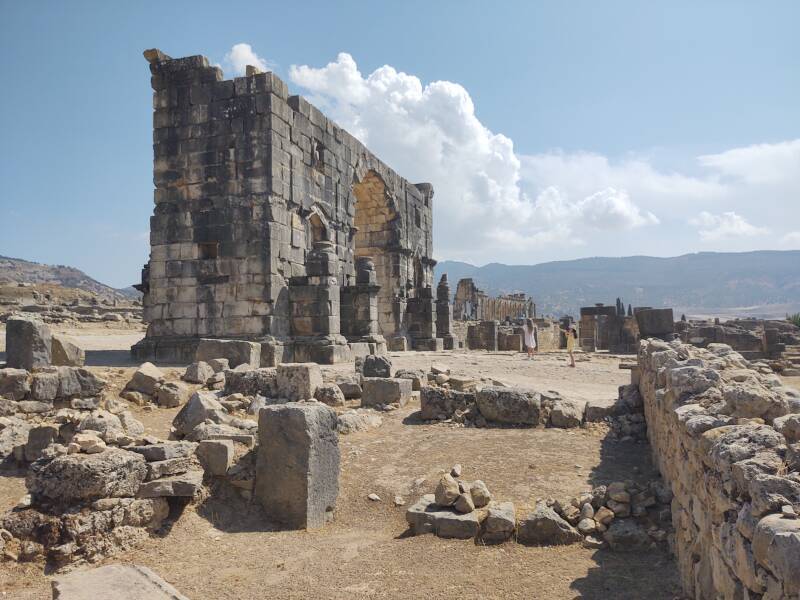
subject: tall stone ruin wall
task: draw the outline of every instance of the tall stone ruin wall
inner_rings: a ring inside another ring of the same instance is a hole
[[[257,339],[340,334],[339,288],[357,287],[357,258],[371,256],[377,285],[378,334],[387,337],[406,335],[413,302],[430,309],[433,283],[432,232],[432,186],[408,182],[378,159],[352,135],[335,124],[301,96],[290,96],[286,84],[272,73],[261,73],[249,67],[247,76],[228,80],[202,56],[173,59],[157,50],[145,51],[152,72],[155,206],[151,219],[150,258],[143,272],[144,311],[149,324],[143,357],[168,344],[170,339],[211,337]],[[330,283],[327,296],[316,298],[294,297],[323,280]],[[324,269],[311,273],[307,263],[320,244]],[[298,315],[307,304],[314,314]]]
[[[800,521],[794,512],[800,509],[800,413],[800,392],[784,386],[765,364],[750,363],[728,346],[714,343],[704,350],[677,341],[668,343],[652,339],[641,342],[634,377],[644,401],[645,417],[654,460],[673,492],[672,517],[675,533],[671,543],[678,564],[684,590],[690,598],[729,600],[751,598],[766,600],[800,597]]]

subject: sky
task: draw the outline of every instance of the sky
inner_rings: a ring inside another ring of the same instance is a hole
[[[99,280],[119,288],[135,283],[148,256],[149,217],[152,213],[152,91],[142,50],[155,47],[174,57],[202,54],[223,68],[226,78],[240,75],[248,63],[271,70],[368,145],[382,159],[410,181],[434,183],[434,258],[525,265],[590,256],[673,256],[690,252],[800,249],[800,1],[561,1],[510,1],[296,2],[61,2],[0,0],[0,255],[78,267]]]

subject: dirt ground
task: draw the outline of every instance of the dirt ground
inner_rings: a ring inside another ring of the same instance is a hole
[[[401,598],[672,599],[680,596],[675,565],[665,550],[628,554],[583,549],[579,544],[565,547],[527,547],[514,543],[488,547],[465,541],[439,539],[431,535],[407,537],[404,510],[422,494],[432,492],[439,474],[455,463],[463,464],[465,480],[484,479],[496,500],[512,500],[521,516],[541,497],[571,497],[593,486],[621,479],[648,480],[654,476],[646,444],[609,442],[602,429],[471,429],[444,424],[422,425],[414,418],[419,405],[417,399],[402,409],[386,414],[381,428],[340,437],[342,464],[335,522],[318,532],[275,531],[255,504],[248,505],[223,489],[216,489],[208,500],[188,506],[162,537],[153,537],[137,549],[105,560],[149,566],[191,599],[320,598]],[[564,354],[539,355],[533,362],[508,353],[458,352],[450,353],[401,353],[391,355],[396,368],[428,368],[433,361],[448,364],[453,372],[489,377],[508,383],[557,390],[571,397],[612,402],[618,385],[628,382],[628,371],[618,369],[619,358],[597,355],[573,369],[566,366]],[[120,388],[131,374],[130,359],[114,362],[141,334],[102,328],[87,328],[69,332],[95,354],[96,370]],[[43,574],[41,565],[0,563],[0,598],[50,599],[49,574]],[[176,409],[133,409],[151,433],[166,437]],[[9,474],[0,478],[0,512],[6,512],[25,492],[23,477]],[[352,372],[352,365],[325,367],[326,371]],[[406,505],[394,506],[394,495],[401,495]],[[381,496],[379,503],[366,499],[373,492]],[[178,369],[167,369],[170,378],[178,376]]]

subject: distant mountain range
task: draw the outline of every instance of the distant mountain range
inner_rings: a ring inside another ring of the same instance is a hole
[[[640,256],[613,258],[601,257],[543,263],[535,265],[508,265],[493,263],[478,267],[463,262],[441,261],[435,268],[436,282],[442,274],[447,272],[453,294],[459,279],[471,276],[479,287],[491,295],[522,291],[533,297],[538,313],[559,316],[567,314],[577,316],[579,308],[601,302],[612,305],[619,296],[626,305],[675,308],[677,318],[682,314],[689,316],[754,316],[766,318],[782,318],[787,313],[800,312],[800,251],[756,251],[740,253],[720,253],[706,252],[667,258]]]
[[[122,299],[137,299],[141,297],[141,293],[131,287],[120,289],[116,289],[96,281],[80,270],[72,267],[60,265],[47,265],[16,258],[0,256],[0,284],[15,283],[54,284],[69,288],[75,288],[90,292],[102,297]]]

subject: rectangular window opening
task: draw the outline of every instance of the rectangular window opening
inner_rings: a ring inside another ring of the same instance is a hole
[[[214,259],[218,258],[219,246],[219,242],[203,242],[199,244],[199,254],[201,259]]]

